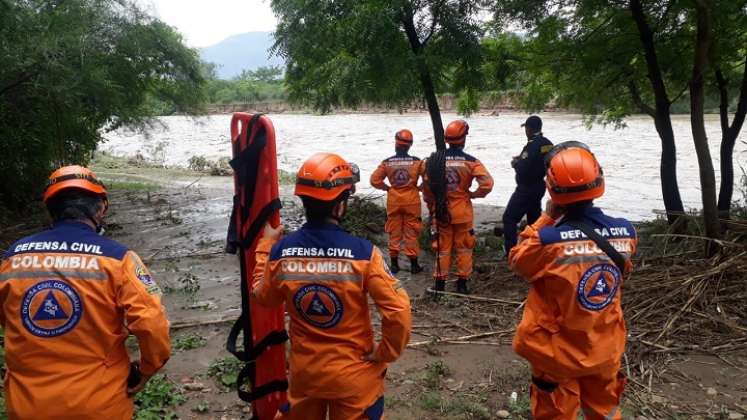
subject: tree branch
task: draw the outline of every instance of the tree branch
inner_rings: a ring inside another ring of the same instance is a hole
[[[636,83],[632,79],[628,84],[628,89],[631,95],[631,97],[634,103],[640,110],[642,112],[652,117],[655,117],[655,109],[650,106],[644,102],[641,96],[640,91]]]
[[[726,133],[729,128],[728,109],[728,98],[727,83],[720,68],[717,67],[715,70],[715,76],[719,93],[719,106],[720,122],[722,133]]]
[[[653,32],[646,20],[642,5],[640,0],[630,0],[630,10],[639,32],[640,39],[643,47],[647,65],[648,72],[648,76],[651,82],[655,97],[657,111],[664,111],[669,109],[670,104],[657,56],[654,40]]]
[[[747,115],[747,55],[745,58],[745,66],[741,85],[740,90],[740,95],[735,115],[730,128],[736,135],[740,131],[745,120],[745,116]]]
[[[411,47],[415,55],[419,55],[424,45],[421,43],[416,30],[414,22],[414,18],[412,10],[407,8],[403,8],[400,18],[404,29]]]
[[[20,77],[13,82],[0,89],[0,96],[1,96],[12,89],[20,85],[34,77],[37,73],[38,72],[32,72],[24,75]]]

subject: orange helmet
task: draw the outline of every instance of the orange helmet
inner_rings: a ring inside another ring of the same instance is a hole
[[[453,145],[462,145],[465,143],[466,137],[469,131],[469,126],[467,122],[460,119],[461,120],[456,120],[449,123],[445,131],[445,140],[448,144]]]
[[[355,164],[349,163],[338,155],[331,153],[316,153],[305,161],[297,173],[295,195],[308,197],[324,201],[333,201],[346,191],[354,192],[355,185],[360,179],[359,169]]]
[[[407,129],[403,129],[398,131],[395,135],[396,145],[399,146],[403,146],[410,147],[413,143],[413,135],[411,131]]]
[[[595,199],[603,195],[605,187],[603,171],[595,157],[586,144],[574,141],[568,141],[557,145],[544,157],[547,171],[546,185],[553,202],[563,205]]]
[[[43,200],[45,204],[53,197],[64,190],[75,189],[87,191],[94,194],[99,195],[106,199],[107,195],[107,191],[105,186],[96,176],[94,172],[82,166],[73,165],[59,168],[50,175],[48,182],[43,194]]]

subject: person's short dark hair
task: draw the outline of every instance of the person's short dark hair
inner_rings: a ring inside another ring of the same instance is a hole
[[[399,153],[400,152],[406,153],[407,152],[410,150],[410,146],[400,145],[396,145],[395,147],[395,151]]]
[[[526,121],[520,126],[525,127],[527,127],[533,131],[534,132],[536,132],[541,131],[542,127],[542,121],[540,117],[535,115],[531,115],[533,116],[528,117]]]
[[[53,221],[56,222],[67,220],[91,220],[99,210],[103,200],[101,196],[83,190],[75,189],[70,189],[61,192],[52,197],[47,203],[47,208]]]
[[[305,212],[306,219],[311,222],[320,221],[320,222],[332,217],[334,208],[337,204],[347,199],[350,195],[349,191],[345,191],[333,201],[324,201],[306,196],[301,196]]]

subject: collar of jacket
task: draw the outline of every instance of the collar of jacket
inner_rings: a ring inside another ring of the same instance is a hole
[[[541,132],[537,132],[532,135],[533,136],[529,138],[528,137],[527,142],[530,143],[534,140],[543,136],[543,133]]]
[[[342,227],[336,224],[328,222],[318,222],[306,222],[302,227],[302,229],[319,230],[324,230],[343,231]]]
[[[96,230],[86,223],[75,220],[64,220],[53,223],[53,228],[57,229],[58,228],[74,228],[82,230],[94,231]]]

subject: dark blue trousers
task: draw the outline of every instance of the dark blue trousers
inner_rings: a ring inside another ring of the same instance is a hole
[[[510,198],[503,215],[504,245],[507,257],[512,247],[517,244],[517,228],[522,218],[526,215],[528,225],[533,223],[540,217],[542,210],[542,201],[545,191],[545,187],[543,183],[542,185],[532,186],[531,187],[519,185]]]

